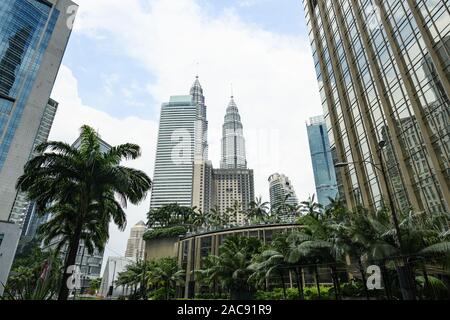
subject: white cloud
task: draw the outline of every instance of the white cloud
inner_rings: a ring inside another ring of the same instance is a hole
[[[78,0],[80,7],[74,31],[95,38],[103,35],[125,55],[140,62],[152,75],[153,82],[149,85],[143,84],[159,104],[175,94],[187,94],[197,72],[196,62],[200,62],[199,75],[205,93],[208,107],[210,158],[217,167],[219,163],[221,126],[230,94],[230,83],[233,83],[235,98],[242,116],[247,144],[249,167],[255,169],[256,192],[268,200],[268,176],[275,172],[283,172],[291,178],[299,198],[304,198],[314,192],[313,176],[305,126],[308,117],[322,113],[309,44],[307,38],[282,35],[263,30],[249,22],[241,20],[234,10],[210,17],[194,0],[156,0],[146,2],[146,11],[141,8],[139,0],[129,0],[125,6],[123,0]],[[65,125],[60,118],[53,134],[75,137],[73,131],[83,122],[90,121],[99,126],[106,139],[113,143],[131,140],[141,144],[147,153],[140,161],[141,167],[151,174],[153,166],[153,155],[156,142],[155,123],[136,119],[115,119],[88,107],[82,107],[81,101],[74,95],[66,98],[80,109],[80,116],[62,104],[59,115],[71,123]],[[70,89],[61,87],[63,81],[72,81],[63,68],[56,91],[64,100]],[[121,236],[122,243],[117,247],[123,248],[128,235]],[[62,115],[64,111],[72,112],[72,117]],[[148,207],[142,209],[141,217]],[[71,82],[70,91],[74,87]]]
[[[60,70],[52,95],[55,100],[59,102],[59,108],[57,112],[50,136],[50,140],[61,140],[70,143],[74,142],[78,136],[80,127],[84,124],[90,125],[98,131],[103,140],[112,145],[116,145],[129,142],[136,143],[142,147],[142,155],[139,159],[125,163],[124,164],[144,171],[151,176],[153,171],[153,162],[155,151],[157,132],[157,123],[132,117],[121,119],[115,118],[90,106],[85,105],[79,96],[77,81],[69,68],[63,65]],[[106,256],[115,256],[124,254],[130,227],[131,227],[140,220],[146,220],[146,214],[149,208],[149,197],[139,205],[135,206],[130,204],[126,211],[128,219],[127,229],[123,233],[113,226],[110,227],[111,237],[107,247]]]

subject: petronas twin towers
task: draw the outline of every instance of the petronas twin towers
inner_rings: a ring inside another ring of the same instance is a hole
[[[169,102],[162,105],[159,129],[151,202],[151,209],[156,209],[166,205],[176,203],[182,206],[195,207],[206,213],[213,207],[220,213],[226,212],[228,208],[239,206],[241,211],[247,210],[249,204],[254,198],[254,190],[253,171],[247,169],[247,165],[243,127],[237,106],[233,96],[227,108],[223,126],[223,130],[220,169],[213,169],[212,164],[208,158],[208,142],[207,135],[208,131],[207,110],[204,94],[197,76],[190,91],[190,95],[184,96],[172,96]],[[242,216],[238,214],[236,223],[243,223]]]
[[[232,95],[232,97],[226,112],[225,119],[223,127],[222,148],[221,169],[246,169],[247,165],[245,149],[245,140],[243,134],[243,127],[237,106]]]

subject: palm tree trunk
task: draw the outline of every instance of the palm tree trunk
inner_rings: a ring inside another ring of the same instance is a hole
[[[358,258],[358,265],[359,269],[362,279],[364,291],[366,296],[367,300],[370,300],[370,295],[367,287],[367,283],[366,276],[362,263],[361,257],[359,255]]]
[[[333,283],[333,287],[335,292],[335,299],[338,300],[339,300],[339,295],[337,282],[336,271],[334,266],[331,266],[331,274]]]
[[[294,270],[295,272],[297,288],[298,289],[299,297],[302,300],[304,300],[303,283],[303,282],[299,274],[299,269],[297,266]],[[300,267],[300,272],[301,274],[302,270]]]
[[[386,267],[384,259],[381,264],[381,271],[384,282],[385,292],[388,300],[390,300],[392,299],[390,289],[390,281],[388,273]]]
[[[70,266],[75,266],[78,249],[81,237],[82,228],[82,224],[80,222],[79,225],[76,229],[73,239],[69,245],[69,250],[64,269],[59,291],[58,300],[67,300],[69,295],[69,288],[67,284],[68,279],[71,275],[67,271]]]
[[[426,288],[430,289],[431,288],[427,272],[426,267],[424,264],[422,267],[423,277],[424,275],[425,284],[423,292],[423,297],[424,301],[426,299],[425,290]],[[437,299],[436,298],[435,293],[433,288],[433,300]]]
[[[282,285],[283,293],[285,301],[287,297],[286,292],[286,287],[285,285],[283,271],[281,270],[279,270],[279,273]]]
[[[316,285],[318,293],[318,297],[320,301],[321,298],[320,285],[319,274],[317,265],[314,266],[315,277]]]

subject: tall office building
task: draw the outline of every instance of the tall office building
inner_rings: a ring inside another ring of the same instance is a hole
[[[303,0],[317,74],[332,151],[336,156],[336,161],[349,164],[338,170],[338,180],[342,182],[342,195],[351,208],[361,204],[370,208],[377,209],[385,205],[390,192],[393,197],[396,208],[403,211],[426,212],[449,212],[450,192],[450,108],[449,104],[450,86],[450,42],[450,2],[446,1],[409,0],[405,1],[357,0],[323,1],[313,0]],[[384,163],[387,173],[385,178],[379,169],[379,163]]]
[[[205,101],[200,83],[197,77],[190,91],[190,95],[184,96],[172,96],[169,102],[162,105],[157,146],[151,201],[151,209],[155,209],[169,204],[176,203],[182,206],[192,207],[194,203],[200,208],[209,207],[205,202],[209,201],[205,196],[204,172],[208,164],[207,158],[208,154],[206,110]]]
[[[11,214],[10,220],[22,227],[22,236],[28,236],[29,239],[33,238],[36,232],[36,223],[39,219],[36,213],[34,204],[30,202],[25,194],[19,192],[16,198]],[[30,153],[29,159],[32,159],[39,154],[34,150],[37,146],[47,141],[58,107],[58,103],[52,99],[49,99],[40,122],[40,126],[36,135],[34,143]]]
[[[226,212],[228,208],[233,208],[237,202],[242,213],[237,216],[235,223],[244,224],[244,213],[249,207],[249,203],[254,200],[254,183],[253,170],[247,169],[247,163],[245,149],[245,141],[243,133],[243,127],[237,106],[233,96],[232,96],[226,111],[223,127],[221,163],[221,168],[213,170],[213,206],[222,214]]]
[[[199,77],[196,75],[196,79],[190,90],[190,94],[194,103],[197,107],[197,122],[195,136],[195,155],[194,157],[196,161],[208,161],[208,141],[207,137],[208,129],[207,112],[207,108],[205,104],[205,99],[201,85],[199,81]]]
[[[325,207],[330,203],[329,199],[335,199],[338,195],[338,189],[334,165],[326,125],[323,116],[318,116],[310,119],[310,123],[307,126],[308,137],[316,187],[317,201]]]
[[[272,175],[268,178],[269,184],[270,204],[272,210],[279,208],[280,205],[285,204],[295,207],[298,206],[299,202],[292,184],[290,180],[287,176],[283,174],[276,173]],[[292,216],[290,211],[285,210],[280,212],[281,216],[286,220]]]
[[[143,236],[147,229],[146,225],[143,221],[139,221],[137,224],[132,227],[130,232],[130,236],[127,243],[127,249],[126,247],[125,257],[130,259],[134,261],[139,261],[144,260],[145,248],[145,242]]]
[[[76,6],[71,0],[1,0],[0,5],[0,236],[4,236],[0,249],[0,283],[4,283],[8,275],[20,233],[20,226],[9,222],[17,195],[15,187],[17,179],[23,172],[23,168],[30,156],[46,107],[71,31],[69,22],[73,20]],[[0,284],[0,295],[4,289]]]

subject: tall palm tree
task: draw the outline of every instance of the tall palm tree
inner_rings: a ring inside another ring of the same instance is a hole
[[[317,219],[321,213],[323,206],[315,201],[315,194],[314,194],[307,199],[309,200],[303,201],[301,202],[302,212],[302,213],[313,217]]]
[[[24,169],[24,174],[18,179],[17,189],[28,194],[29,198],[37,203],[38,208],[41,212],[56,202],[63,207],[67,203],[71,204],[76,210],[76,215],[71,211],[61,211],[57,213],[57,219],[53,220],[55,224],[60,224],[63,220],[71,234],[68,238],[68,252],[58,300],[67,300],[69,292],[66,282],[70,275],[66,271],[68,267],[75,264],[78,247],[81,239],[93,220],[104,225],[103,230],[107,229],[106,225],[111,219],[121,230],[125,228],[126,222],[124,210],[128,201],[136,205],[145,198],[147,192],[151,187],[151,180],[146,174],[138,170],[122,166],[122,160],[137,159],[141,154],[139,146],[132,144],[125,144],[113,147],[107,152],[101,152],[100,138],[93,128],[84,125],[81,129],[79,149],[62,142],[47,142],[39,145],[36,149],[40,154],[28,162]]]
[[[258,222],[264,222],[266,221],[268,217],[269,207],[269,203],[267,202],[263,202],[262,197],[257,197],[254,201],[250,202],[248,212],[247,210],[247,215],[250,219],[254,219]]]
[[[153,281],[164,287],[166,295],[166,300],[170,300],[171,296],[171,291],[176,288],[177,284],[182,283],[185,279],[185,271],[180,268],[175,258],[163,258],[157,261],[156,260],[151,272]]]

